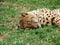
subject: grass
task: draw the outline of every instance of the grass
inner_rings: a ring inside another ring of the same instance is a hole
[[[0,45],[60,45],[60,29],[56,26],[46,26],[42,28],[34,29],[29,29],[31,30],[26,29],[22,29],[16,30],[16,26],[18,26],[19,17],[21,12],[24,11],[29,11],[40,8],[46,8],[53,9],[60,8],[60,0],[0,0]]]

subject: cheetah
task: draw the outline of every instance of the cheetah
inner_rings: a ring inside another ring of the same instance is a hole
[[[32,10],[34,11],[25,12],[21,13],[21,15],[19,23],[21,28],[36,28],[40,27],[47,26],[55,24],[59,26],[60,28],[60,10],[58,8],[59,12],[58,10],[59,13],[56,13],[56,11],[45,8],[41,8],[43,9]],[[57,10],[57,9],[56,8],[56,10]]]

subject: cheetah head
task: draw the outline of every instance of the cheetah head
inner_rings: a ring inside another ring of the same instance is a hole
[[[37,16],[29,12],[24,12],[26,13],[21,13],[21,15],[19,23],[21,28],[36,28],[41,27],[40,22],[38,20]]]

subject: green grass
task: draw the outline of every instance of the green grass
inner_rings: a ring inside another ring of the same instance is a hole
[[[60,45],[60,29],[56,26],[46,26],[42,28],[34,29],[29,29],[31,30],[26,29],[22,29],[16,30],[16,26],[18,26],[19,16],[22,11],[31,11],[35,9],[42,8],[46,8],[53,9],[60,8],[60,0],[0,0],[0,3],[3,3],[1,4],[0,5],[0,38],[1,42],[0,40],[0,45]]]

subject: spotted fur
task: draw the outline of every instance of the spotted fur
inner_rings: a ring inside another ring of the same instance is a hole
[[[43,9],[39,9],[28,12],[22,13],[21,15],[20,22],[19,20],[20,27],[25,28],[35,28],[45,26],[52,25],[54,23],[60,27],[60,9],[56,9],[52,10],[45,8],[41,8]]]

